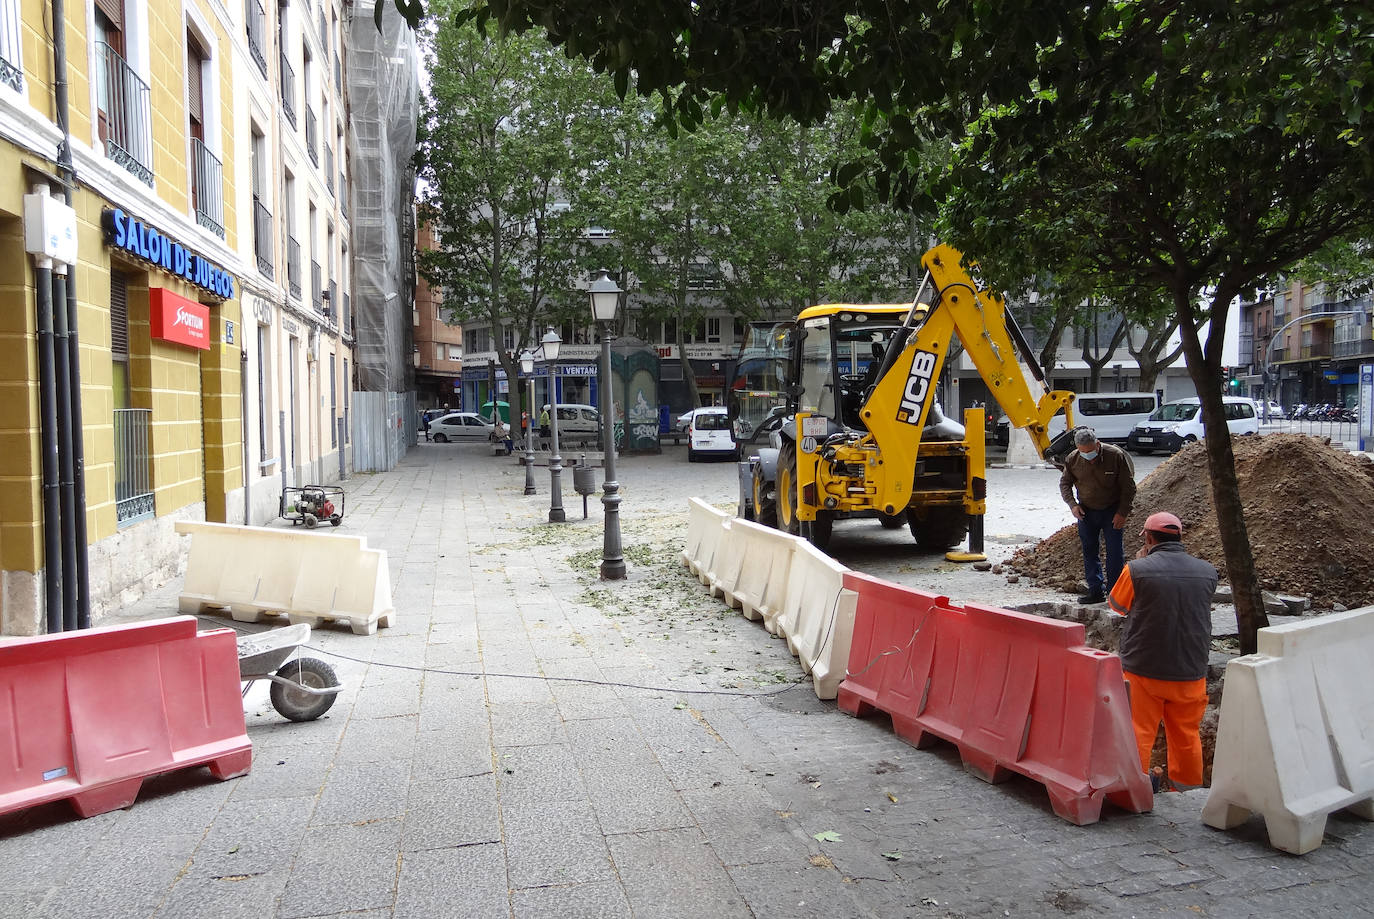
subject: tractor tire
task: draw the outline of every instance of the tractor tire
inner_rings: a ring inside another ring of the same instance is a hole
[[[934,507],[920,510],[913,508],[907,511],[907,522],[918,547],[926,550],[943,552],[961,544],[967,536],[969,525],[968,513],[961,507]]]
[[[752,477],[753,499],[753,509],[755,521],[759,524],[777,529],[778,521],[775,491],[776,483],[769,483],[764,477],[762,465],[755,464]]]
[[[778,454],[775,504],[777,516],[777,528],[792,535],[801,535],[800,521],[797,515],[797,460],[796,445],[792,442],[785,439]]]
[[[834,516],[832,512],[819,510],[814,521],[803,522],[801,528],[806,539],[819,550],[826,551],[830,543],[833,529]]]
[[[294,689],[272,681],[269,694],[272,705],[282,716],[294,722],[303,722],[317,719],[331,708],[338,694],[317,695]],[[312,658],[298,658],[288,662],[276,671],[276,675],[300,685],[316,689],[338,685],[338,679],[332,667],[322,661]]]
[[[906,517],[904,513],[900,512],[890,515],[879,512],[878,519],[881,526],[885,529],[898,529],[906,523]]]

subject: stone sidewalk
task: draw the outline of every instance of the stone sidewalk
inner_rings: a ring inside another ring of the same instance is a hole
[[[1257,820],[1230,834],[1200,824],[1203,792],[1162,796],[1148,816],[1107,811],[1099,824],[1079,829],[1053,816],[1042,788],[1020,778],[992,787],[963,772],[953,748],[914,749],[897,740],[883,719],[856,721],[817,699],[783,643],[710,598],[679,564],[688,494],[733,502],[733,468],[728,464],[686,464],[680,452],[621,461],[628,582],[598,583],[602,521],[594,498],[587,521],[565,474],[566,525],[548,526],[548,470],[537,470],[538,495],[525,497],[522,467],[477,446],[421,444],[393,472],[351,479],[344,527],[388,551],[398,624],[366,638],[333,627],[315,631],[310,654],[330,660],[348,688],[325,719],[288,724],[271,709],[261,685],[245,701],[255,766],[248,776],[220,783],[198,769],[149,781],[133,808],[80,821],[61,803],[0,819],[0,916],[37,917],[549,917],[683,917],[1150,916],[1371,915],[1374,830],[1351,817],[1333,817],[1324,846],[1301,859],[1270,850]],[[175,614],[175,582],[123,613],[126,619]]]

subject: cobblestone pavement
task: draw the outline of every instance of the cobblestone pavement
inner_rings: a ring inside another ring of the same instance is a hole
[[[660,457],[622,459],[623,524],[630,579],[600,584],[601,515],[594,498],[586,521],[566,474],[567,525],[547,525],[548,472],[538,469],[538,495],[525,497],[522,468],[479,447],[421,444],[393,472],[352,478],[343,528],[388,551],[398,624],[366,638],[332,627],[315,631],[311,644],[334,664],[348,688],[325,719],[286,724],[256,687],[245,702],[255,757],[250,775],[221,783],[197,769],[148,781],[133,808],[80,821],[62,803],[0,818],[0,917],[545,917],[704,917],[1176,916],[1371,915],[1374,830],[1351,817],[1333,816],[1323,847],[1300,859],[1268,849],[1258,820],[1225,834],[1200,824],[1204,791],[1160,796],[1151,815],[1106,810],[1100,823],[1079,829],[1053,816],[1043,788],[1018,778],[994,787],[964,772],[952,747],[915,750],[896,738],[883,717],[856,721],[817,699],[783,643],[710,598],[678,563],[690,494],[727,506],[735,499],[731,464],[688,464],[680,447]],[[1033,589],[949,565],[874,525],[863,531],[836,527],[835,553],[848,564],[967,600],[1008,604],[1044,598]],[[1050,469],[1014,469],[990,474],[989,552],[995,557],[1068,522]],[[174,614],[177,583],[125,611],[123,619]]]

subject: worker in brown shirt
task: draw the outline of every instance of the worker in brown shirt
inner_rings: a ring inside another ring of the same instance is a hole
[[[1103,603],[1124,565],[1123,528],[1130,514],[1136,491],[1133,465],[1126,452],[1112,445],[1099,443],[1092,428],[1080,427],[1073,432],[1076,450],[1066,458],[1060,482],[1061,494],[1076,519],[1083,553],[1087,593],[1078,597],[1081,604]],[[1099,547],[1105,541],[1106,581],[1099,558]]]

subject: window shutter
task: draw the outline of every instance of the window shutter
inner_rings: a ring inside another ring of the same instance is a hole
[[[115,29],[123,31],[123,0],[94,0],[95,7],[108,19]]]
[[[127,360],[129,351],[127,300],[127,276],[117,271],[112,271],[110,299],[111,315],[111,351],[114,358]]]
[[[198,125],[203,123],[203,98],[203,66],[205,56],[194,38],[188,34],[187,41],[187,65],[188,110],[191,121]]]

